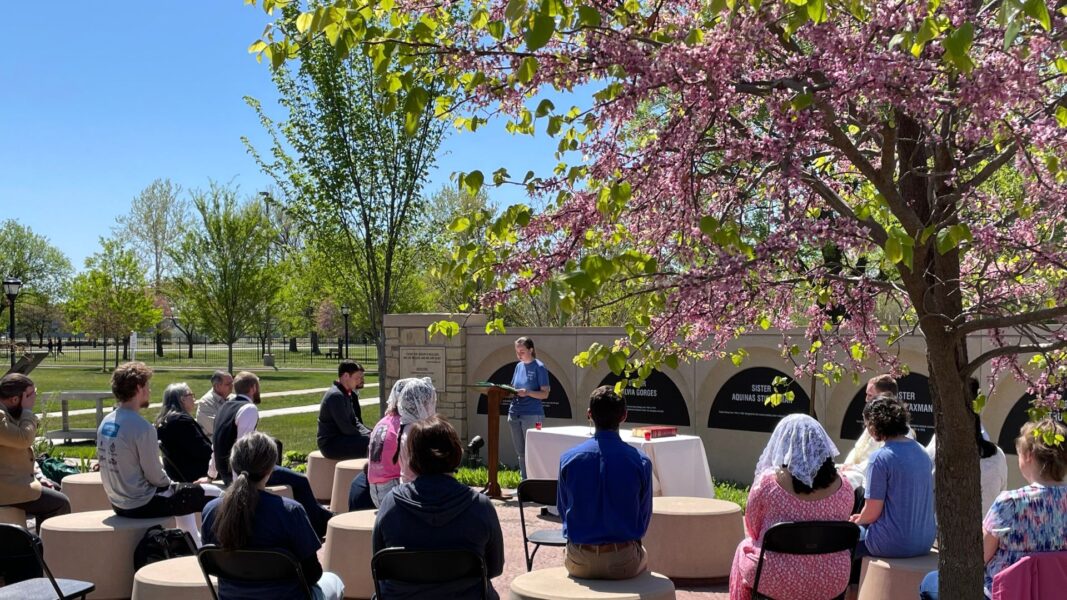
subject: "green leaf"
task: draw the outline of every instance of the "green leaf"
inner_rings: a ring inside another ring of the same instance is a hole
[[[509,1],[505,9],[505,18],[510,22],[516,21],[526,14],[527,6],[527,0],[509,0]]]
[[[503,39],[505,31],[505,24],[501,21],[492,21],[485,27],[490,36],[497,40]]]
[[[1056,108],[1055,114],[1058,125],[1063,128],[1067,128],[1067,107],[1061,105]]]
[[[821,23],[826,20],[827,14],[824,0],[808,0],[807,5],[807,13],[809,18],[816,24]]]
[[[453,232],[458,233],[465,231],[470,227],[471,223],[470,219],[466,217],[459,217],[454,220],[448,225],[448,229]]]
[[[547,99],[543,99],[538,105],[535,112],[535,116],[539,118],[547,115],[553,111],[555,107],[551,101]]]
[[[471,196],[476,196],[484,182],[484,177],[481,171],[475,170],[461,177],[461,184],[464,190]]]
[[[798,112],[808,107],[814,102],[813,94],[809,93],[798,93],[792,98],[791,103],[792,108]]]
[[[495,332],[506,333],[506,331],[503,320],[504,319],[498,318],[487,322],[485,329],[485,334],[491,334]]]
[[[619,351],[611,353],[607,358],[608,365],[614,374],[621,375],[626,365],[626,355]]]
[[[538,62],[536,58],[532,56],[526,56],[520,63],[517,74],[518,80],[522,83],[528,83],[532,80],[538,69]]]
[[[404,107],[405,115],[405,130],[408,135],[413,135],[418,129],[419,124],[428,99],[428,94],[426,90],[420,87],[416,87],[410,91],[405,101]]]
[[[1067,74],[1067,58],[1060,57],[1054,60],[1054,65],[1058,72],[1062,74]]]
[[[699,226],[701,232],[710,237],[714,237],[718,231],[720,226],[718,220],[711,216],[705,216],[700,219]]]
[[[484,9],[479,9],[471,16],[471,24],[474,29],[483,29],[489,22],[489,13]]]
[[[900,240],[896,237],[891,235],[886,242],[885,252],[887,259],[894,264],[899,263],[903,258],[903,248]]]
[[[758,325],[763,330],[768,330],[772,326],[772,322],[765,316],[760,318]]]
[[[1028,0],[1023,6],[1023,10],[1025,14],[1031,17],[1039,22],[1044,30],[1051,31],[1051,20],[1048,8],[1044,0]]]
[[[578,19],[580,25],[588,27],[599,27],[602,21],[600,13],[596,8],[586,5],[578,6]]]
[[[306,33],[310,28],[315,15],[309,12],[310,13],[303,13],[298,16],[296,20],[296,25],[298,33]]]
[[[699,28],[695,28],[689,32],[685,39],[685,43],[689,46],[694,46],[698,45],[702,43],[704,39],[704,32]]]
[[[556,23],[553,17],[541,14],[535,14],[524,34],[524,40],[528,51],[535,51],[545,46],[551,38],[555,30]]]

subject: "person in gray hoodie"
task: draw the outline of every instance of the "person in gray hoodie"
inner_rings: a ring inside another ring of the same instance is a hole
[[[381,502],[374,529],[372,547],[374,552],[391,547],[426,550],[453,549],[469,549],[484,557],[489,579],[498,576],[503,572],[504,551],[502,534],[498,518],[489,498],[456,481],[452,474],[460,463],[463,451],[457,433],[448,421],[439,415],[412,424],[407,440],[411,469],[416,476],[416,480],[396,486]],[[391,599],[458,600],[481,598],[481,582],[471,579],[462,579],[442,585],[424,585],[387,581],[381,583],[383,597]],[[492,600],[500,598],[490,584],[488,597]]]

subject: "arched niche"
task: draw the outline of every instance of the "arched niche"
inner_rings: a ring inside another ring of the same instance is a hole
[[[811,402],[809,396],[794,379],[787,388],[795,394],[792,402],[783,402],[776,406],[771,406],[765,403],[766,398],[775,392],[772,383],[776,377],[792,378],[777,369],[762,366],[746,368],[731,376],[716,393],[708,418],[708,428],[763,432],[768,433],[773,431],[778,422],[783,417],[795,413],[811,414]]]
[[[688,407],[681,391],[668,374],[654,369],[645,382],[643,387],[637,388],[627,385],[623,390],[623,396],[626,401],[628,414],[627,423],[689,427],[690,423]],[[598,384],[614,386],[622,377],[609,373]]]
[[[550,390],[548,398],[542,401],[546,418],[571,419],[572,413],[569,399],[562,383],[552,372],[548,369]],[[503,384],[510,384],[517,361],[512,361],[496,369],[487,380],[492,383]],[[480,394],[477,407],[477,414],[483,415],[487,414],[488,397],[484,394]],[[509,400],[505,399],[501,402],[500,415],[507,415]]]
[[[926,375],[913,372],[898,380],[899,398],[907,404],[911,417],[911,425],[920,444],[927,445],[934,432],[934,420],[932,400],[929,387],[929,381]],[[858,439],[864,429],[862,412],[866,402],[866,382],[853,396],[843,418],[840,438],[853,440]]]

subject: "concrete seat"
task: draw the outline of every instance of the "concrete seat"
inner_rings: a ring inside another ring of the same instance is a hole
[[[324,457],[321,451],[315,450],[308,455],[306,474],[315,497],[319,502],[326,502],[331,500],[335,467],[341,461]]]
[[[72,513],[105,510],[112,510],[112,507],[104,489],[100,472],[88,472],[69,475],[63,478],[61,488],[62,493],[69,497]]]
[[[338,575],[344,583],[346,598],[370,599],[374,593],[374,588],[370,565],[372,554],[372,536],[377,510],[366,510],[343,513],[329,520],[324,552],[323,569]]]
[[[134,551],[147,529],[158,524],[165,528],[174,527],[174,519],[170,517],[147,519],[134,519],[118,516],[110,509],[57,516],[43,522],[41,532],[45,560],[55,577],[91,581],[96,584],[96,592],[91,595],[95,599],[110,599],[129,598],[133,587],[134,573],[133,559]]]
[[[0,506],[0,523],[15,524],[24,527],[26,526],[27,518],[25,511],[19,508],[11,506]]]
[[[332,492],[330,499],[330,509],[335,513],[348,512],[348,501],[349,493],[352,482],[363,470],[368,461],[367,459],[349,459],[337,463],[334,471]]]
[[[595,580],[571,578],[563,566],[549,569],[537,570],[522,574],[512,581],[509,596],[511,600],[666,600],[675,598],[675,588],[670,579],[658,573],[645,572],[634,578],[622,580]]]
[[[735,548],[745,535],[741,507],[729,501],[704,498],[663,496],[653,498],[653,512],[648,530],[642,541],[647,553],[649,570],[674,579],[685,580],[724,580],[729,577]]]
[[[920,585],[926,574],[938,568],[938,553],[932,551],[925,556],[909,558],[894,558],[864,557],[862,564],[857,600],[894,600],[898,598],[915,598]]]
[[[157,562],[146,565],[135,573],[132,595],[132,600],[212,600],[212,595],[208,587],[196,556],[187,556]]]
[[[271,485],[266,486],[265,490],[276,495],[288,498],[293,499],[293,495],[291,487],[287,485]]]

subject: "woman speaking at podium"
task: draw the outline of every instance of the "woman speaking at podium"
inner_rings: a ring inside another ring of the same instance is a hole
[[[526,479],[525,436],[527,430],[534,427],[544,419],[544,409],[542,401],[548,398],[550,392],[548,371],[542,362],[537,359],[533,340],[526,337],[519,337],[515,343],[517,361],[511,382],[516,391],[511,400],[508,413],[508,422],[511,429],[513,443],[518,456],[521,479]]]

